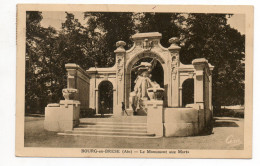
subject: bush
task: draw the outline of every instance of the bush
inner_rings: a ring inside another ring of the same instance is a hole
[[[214,116],[225,117],[233,117],[240,118],[244,118],[244,109],[221,109],[218,111],[214,111]]]
[[[96,114],[96,110],[91,108],[89,108],[80,112],[80,118],[92,117]]]

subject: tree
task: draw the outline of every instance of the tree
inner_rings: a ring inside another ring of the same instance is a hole
[[[215,67],[213,71],[213,104],[219,108],[221,104],[222,105],[244,104],[244,63],[243,63],[245,56],[245,36],[241,34],[236,30],[227,25],[227,14],[189,14],[186,20],[187,25],[183,34],[184,38],[183,42],[184,46],[181,50],[181,61],[184,63],[191,63],[192,60],[196,58],[205,58]]]
[[[136,16],[138,21],[135,22],[137,22],[136,27],[137,31],[141,33],[144,32],[159,32],[161,33],[163,37],[161,40],[161,44],[165,47],[169,47],[170,45],[169,41],[168,40],[173,37],[179,37],[182,31],[182,27],[181,26],[184,19],[183,15],[182,15],[178,13],[137,13]]]
[[[116,42],[122,40],[126,42],[127,44],[126,49],[128,49],[132,46],[132,42],[130,38],[130,36],[134,34],[135,32],[134,17],[133,19],[134,14],[129,12],[124,12],[126,13],[120,12],[85,12],[85,17],[88,21],[87,23],[89,28],[93,32],[98,32],[100,33],[99,37],[100,43],[99,50],[102,56],[102,57],[98,58],[97,61],[100,67],[101,66],[106,67],[113,66],[115,62],[115,58],[114,51],[116,48]]]
[[[52,82],[52,73],[50,69],[51,57],[53,50],[53,45],[56,32],[53,28],[44,28],[40,26],[40,22],[42,18],[41,12],[31,11],[26,13],[27,18],[26,21],[26,59],[27,57],[26,69],[25,98],[26,104],[25,102],[27,112],[30,112],[30,110],[39,111],[43,111],[42,107],[46,106],[48,98],[48,94],[49,90],[47,84]]]
[[[109,67],[114,65],[115,57],[114,51],[116,42],[123,39],[127,44],[126,49],[130,49],[132,46],[131,36],[137,32],[160,32],[163,36],[161,42],[164,47],[168,47],[170,45],[168,41],[171,37],[180,37],[180,43],[182,47],[180,54],[181,62],[189,65],[194,58],[206,58],[215,68],[213,71],[213,105],[218,106],[223,105],[244,104],[244,78],[245,68],[244,64],[245,54],[245,36],[241,34],[236,30],[227,25],[227,14],[191,14],[169,13],[159,13],[101,12],[85,12],[86,26],[79,22],[72,13],[66,12],[66,19],[62,26],[62,30],[56,30],[52,27],[46,28],[41,27],[40,23],[42,19],[41,12],[34,11],[26,12],[26,56],[27,60],[26,67],[26,92],[25,96],[26,106],[32,108],[40,107],[42,111],[48,102],[58,102],[62,97],[61,91],[66,85],[66,77],[65,63],[75,63],[86,69],[94,66],[96,61],[100,67]]]
[[[39,109],[42,113],[47,103],[58,102],[62,97],[62,90],[66,85],[66,76],[65,63],[75,63],[86,69],[93,66],[97,58],[102,58],[102,55],[100,51],[100,34],[92,31],[89,28],[82,26],[80,22],[76,19],[74,19],[74,15],[66,12],[67,16],[65,21],[62,25],[62,30],[58,31],[51,27],[47,28],[41,27],[40,22],[42,18],[41,12],[27,12],[26,28],[26,55],[27,59],[26,70],[26,107],[30,108],[35,111]]]

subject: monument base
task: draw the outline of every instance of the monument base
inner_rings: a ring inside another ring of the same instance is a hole
[[[167,137],[178,136],[192,136],[199,135],[203,130],[205,125],[204,123],[204,119],[203,114],[204,116],[204,110],[200,110],[193,108],[165,108],[164,113],[165,113],[164,122],[164,127],[165,131],[164,135]]]
[[[45,112],[44,129],[45,129],[49,131],[70,131],[79,124],[80,104],[80,102],[75,100],[61,100],[59,104],[48,104],[46,108],[45,106]]]
[[[205,110],[204,109],[200,109],[196,107],[190,108],[163,108],[163,101],[161,100],[150,100],[152,101],[147,101],[145,106],[147,110],[147,132],[156,134],[156,136],[163,136],[167,137],[180,136],[193,136],[198,135],[204,132],[206,124],[205,123],[206,120],[204,114],[205,114]]]
[[[163,118],[163,101],[161,100],[151,100],[147,101],[145,106],[147,109],[147,132],[156,134],[156,136],[164,136]]]
[[[126,109],[126,112],[124,112],[124,116],[133,116],[134,114],[134,113],[133,109]]]

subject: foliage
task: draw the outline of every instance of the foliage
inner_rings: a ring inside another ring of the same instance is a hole
[[[76,63],[85,68],[93,66],[97,56],[101,57],[98,48],[100,44],[98,38],[99,38],[98,34],[92,32],[87,28],[81,25],[78,20],[74,18],[73,14],[67,13],[66,21],[62,25],[62,30],[58,31],[51,27],[47,28],[41,27],[40,22],[42,17],[40,12],[27,12],[27,16],[26,51],[26,56],[28,60],[26,66],[26,109],[34,110],[40,108],[38,111],[43,112],[45,106],[50,102],[58,102],[62,97],[62,90],[66,85],[66,78],[65,63]],[[26,111],[30,113],[30,110]]]
[[[42,108],[47,103],[48,97],[48,89],[46,85],[48,83],[52,83],[52,78],[51,65],[52,61],[50,57],[53,53],[52,49],[54,40],[54,35],[57,32],[52,28],[45,29],[40,26],[40,22],[42,17],[40,12],[32,11],[34,12],[26,12],[27,17],[26,26],[26,55],[27,59],[26,70],[25,96],[26,106],[27,111],[38,109],[38,107]],[[53,86],[54,90],[57,87]],[[42,109],[35,111],[42,111]]]
[[[241,34],[227,24],[227,14],[191,14],[169,13],[133,13],[127,12],[123,13],[113,12],[84,12],[86,25],[84,25],[76,19],[72,13],[66,12],[66,20],[62,24],[62,30],[57,30],[51,27],[45,28],[41,26],[42,14],[36,11],[31,11],[26,13],[26,55],[27,59],[26,68],[26,96],[25,94],[26,108],[38,108],[42,111],[48,102],[58,102],[62,97],[61,91],[66,85],[66,72],[64,67],[66,63],[74,63],[78,64],[85,69],[92,67],[96,64],[100,67],[106,67],[113,66],[115,58],[114,53],[116,41],[122,40],[127,43],[126,49],[131,48],[132,44],[130,36],[138,32],[158,32],[162,33],[161,43],[165,47],[169,46],[168,40],[172,37],[180,37],[180,43],[182,47],[180,54],[181,62],[185,64],[190,64],[193,59],[205,57],[215,68],[213,71],[213,104],[216,106],[221,105],[244,104],[244,75],[245,71],[244,67],[245,51],[245,36]]]
[[[140,23],[137,27],[137,30],[141,32],[160,32],[163,36],[161,42],[163,46],[167,47],[169,46],[168,39],[175,36],[180,37],[180,43],[182,47],[180,54],[181,62],[185,64],[191,64],[192,60],[198,58],[205,58],[215,67],[213,71],[213,102],[214,106],[240,104],[244,104],[244,75],[245,71],[244,67],[245,49],[245,36],[241,34],[236,30],[227,25],[227,14],[200,14],[156,13],[142,13],[139,17]]]
[[[189,14],[186,20],[187,24],[187,28],[185,28],[183,36],[184,36],[183,42],[184,46],[181,50],[180,56],[183,63],[191,63],[192,60],[196,58],[205,58],[215,67],[213,71],[213,104],[216,106],[225,105],[244,104],[244,75],[245,71],[243,62],[245,57],[245,36],[241,34],[236,30],[227,25],[227,16],[224,14]]]
[[[99,40],[102,41],[100,46],[101,56],[101,57],[97,59],[97,62],[99,66],[106,67],[113,66],[115,61],[114,51],[116,47],[116,42],[121,40],[126,42],[127,44],[126,49],[128,49],[132,46],[132,42],[130,38],[130,36],[134,34],[135,33],[134,28],[134,14],[132,13],[110,12],[86,12],[84,13],[85,17],[88,21],[87,23],[89,28],[93,30],[94,32],[98,32],[101,34]]]
[[[161,33],[163,37],[161,40],[161,44],[165,47],[169,47],[170,45],[171,44],[167,41],[171,38],[176,36],[180,36],[182,31],[182,26],[184,19],[185,19],[183,15],[176,13],[138,13],[137,15],[138,23],[136,27],[137,31],[142,33],[143,32],[159,32]]]

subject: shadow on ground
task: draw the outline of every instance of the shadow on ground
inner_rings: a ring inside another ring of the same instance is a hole
[[[102,115],[104,116],[98,115],[92,115],[94,116],[90,116],[86,118],[111,118],[113,116],[111,115]]]
[[[218,122],[216,122],[214,123],[214,127],[239,127],[236,122],[222,121]]]
[[[196,149],[198,150],[203,149],[226,150],[242,150],[244,147],[244,119],[238,118],[233,119],[228,117],[224,118],[221,117],[215,118],[215,125],[213,130],[213,134],[203,136],[189,137],[172,137],[168,138],[164,137],[160,138],[137,138],[112,138],[108,137],[88,136],[65,136],[57,135],[57,132],[51,132],[44,130],[43,123],[44,117],[25,117],[25,137],[24,143],[25,147],[46,147],[73,148],[122,148],[155,149]],[[231,136],[242,143],[239,144],[231,144],[226,140]],[[105,120],[111,120],[110,116],[106,116]],[[100,116],[97,116],[91,120],[95,121],[95,118],[100,118]]]
[[[217,127],[239,127],[238,123],[243,120],[242,118],[238,118],[222,117],[214,117],[214,128]]]

